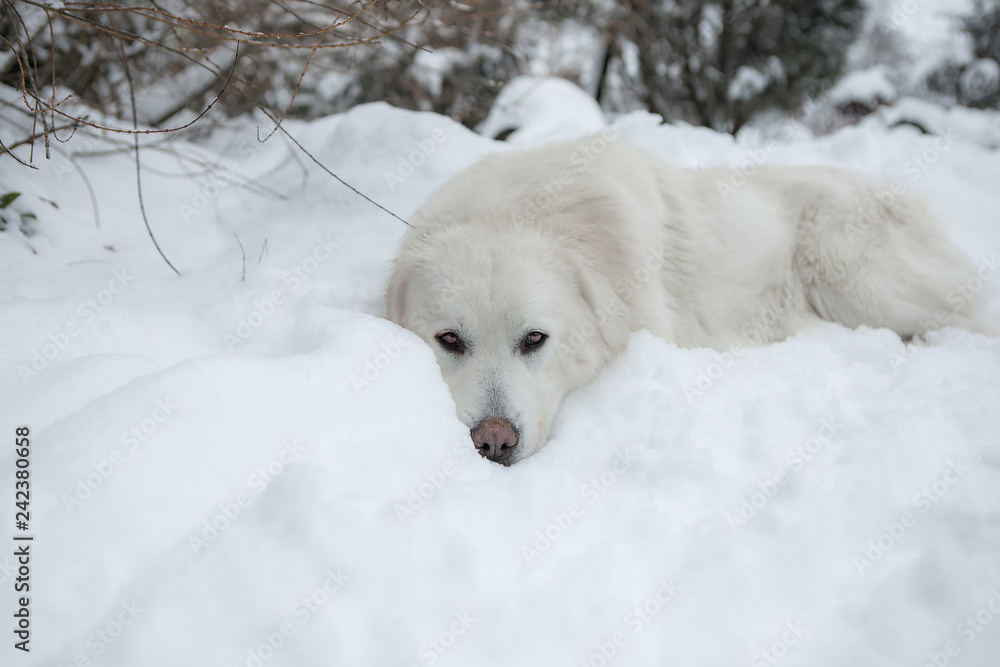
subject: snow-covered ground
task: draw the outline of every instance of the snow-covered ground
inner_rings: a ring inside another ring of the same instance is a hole
[[[6,545],[0,557],[3,664],[165,666],[189,665],[406,667],[410,665],[510,666],[955,665],[993,667],[1000,652],[1000,341],[949,329],[909,348],[889,331],[827,327],[819,334],[733,355],[679,348],[643,332],[633,334],[629,351],[594,384],[570,395],[558,415],[550,445],[508,470],[477,457],[431,354],[418,338],[380,318],[380,291],[405,226],[343,187],[276,135],[262,145],[251,121],[235,121],[198,143],[144,136],[144,205],[160,245],[183,275],[176,277],[156,254],[139,213],[128,137],[75,138],[30,171],[2,158],[2,190],[24,193],[3,212],[10,221],[31,212],[37,234],[0,233],[0,433],[12,443],[16,424],[31,427],[32,640],[30,657],[11,649],[15,557]],[[789,122],[774,145],[749,127],[737,140],[705,129],[667,125],[641,112],[622,118],[622,137],[672,163],[692,167],[768,164],[830,164],[897,178],[926,196],[988,279],[969,288],[996,290],[1000,227],[1000,124],[994,112],[949,113],[903,100],[898,114],[879,114],[822,139]],[[310,123],[286,122],[287,129],[330,169],[403,218],[450,176],[490,151],[509,150],[440,116],[374,104]],[[0,456],[0,518],[5,536],[14,532],[14,453],[8,445]],[[531,125],[565,112],[556,97],[534,110],[516,144],[545,140]],[[907,114],[930,115],[945,139],[894,123]],[[4,122],[0,134],[6,144],[25,135]],[[98,203],[98,226],[83,171]],[[68,149],[93,153],[70,162]]]

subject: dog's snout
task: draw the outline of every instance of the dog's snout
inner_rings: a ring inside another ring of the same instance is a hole
[[[476,448],[482,456],[496,462],[508,465],[518,441],[518,434],[510,422],[505,419],[486,419],[471,431],[471,436]]]

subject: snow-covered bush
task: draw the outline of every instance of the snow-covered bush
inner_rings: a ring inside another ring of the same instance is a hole
[[[950,58],[929,73],[926,82],[927,89],[947,103],[957,103],[976,108],[997,107],[1000,103],[1000,0],[976,0],[972,11],[960,21],[959,25],[966,34],[971,48],[960,58]]]
[[[710,3],[693,0],[680,0],[666,3],[649,0],[621,0],[634,14],[626,35],[636,44],[646,106],[668,119],[680,119],[722,130],[735,131],[755,113],[768,108],[796,108],[805,98],[817,96],[837,79],[843,69],[846,51],[859,32],[865,14],[860,0],[828,0],[816,3],[791,0],[726,0]]]
[[[0,83],[19,89],[23,76],[30,94],[54,82],[59,88],[68,90],[88,104],[124,118],[130,118],[128,76],[137,90],[177,73],[184,65],[172,63],[169,54],[138,41],[120,42],[115,35],[141,35],[149,42],[162,42],[176,49],[201,49],[209,44],[194,33],[183,31],[171,36],[168,26],[144,16],[127,12],[115,13],[87,12],[71,13],[81,21],[62,20],[57,16],[51,17],[39,7],[18,3],[16,9],[4,2],[6,11],[0,12],[0,35],[7,44],[17,45],[17,55],[5,47],[0,55]],[[128,73],[122,65],[126,58],[129,64]]]
[[[972,106],[997,106],[1000,102],[1000,0],[976,0],[974,12],[964,20],[964,28],[972,40],[973,52],[977,59],[963,72],[959,82],[959,92],[964,102]]]
[[[989,58],[1000,63],[1000,0],[976,0],[974,11],[964,22],[964,28],[973,40],[973,49],[977,58]]]
[[[46,104],[46,85],[68,90],[94,108],[130,121],[133,92],[137,102],[139,121],[158,126],[183,110],[200,112],[226,87],[215,108],[237,115],[261,105],[277,115],[313,116],[334,111],[337,100],[350,104],[382,93],[377,83],[394,80],[394,70],[405,70],[418,47],[405,36],[420,38],[419,24],[430,19],[428,6],[396,0],[385,0],[376,7],[349,3],[325,4],[302,0],[278,3],[267,0],[165,0],[152,7],[145,3],[50,5],[5,4],[6,12],[0,12],[0,37],[16,47],[16,54],[8,49],[0,52],[0,83],[26,90]],[[361,80],[370,94],[361,96],[350,84]],[[374,68],[383,76],[364,76]],[[332,81],[340,74],[346,85]],[[386,48],[376,47],[384,39]]]
[[[190,117],[210,104],[232,70],[232,81],[215,108],[234,116],[262,105],[275,115],[318,117],[377,99],[401,107],[444,113],[472,128],[482,121],[503,84],[518,75],[558,75],[580,85],[612,113],[645,107],[666,117],[734,131],[756,111],[769,107],[790,108],[834,82],[842,67],[846,48],[857,32],[862,14],[860,0],[828,0],[818,4],[790,1],[742,0],[655,2],[648,0],[478,0],[382,1],[358,14],[360,6],[344,0],[336,5],[300,0],[276,3],[265,0],[165,0],[153,8],[132,4],[17,6],[24,24],[9,11],[0,17],[0,36],[17,45],[21,58],[0,54],[0,82],[17,88],[26,67],[29,88],[52,82],[103,111],[131,121],[130,76],[140,122],[161,126],[182,110]]]
[[[898,91],[892,82],[885,66],[877,65],[869,68],[854,70],[843,77],[819,100],[810,105],[811,112],[803,120],[816,134],[827,134],[846,125],[856,124],[863,118],[882,106],[891,105],[898,99]]]

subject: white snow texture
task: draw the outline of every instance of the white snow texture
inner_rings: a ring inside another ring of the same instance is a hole
[[[109,141],[77,138],[34,171],[4,161],[4,190],[24,193],[3,214],[34,213],[38,232],[26,238],[12,224],[0,236],[2,431],[0,522],[14,533],[14,427],[31,427],[32,652],[12,650],[15,560],[7,545],[0,559],[3,664],[156,666],[655,666],[995,666],[1000,652],[1000,341],[949,328],[907,347],[891,331],[836,327],[736,355],[678,348],[645,332],[633,333],[628,352],[591,385],[569,395],[558,414],[549,446],[508,470],[476,456],[429,348],[381,317],[381,289],[405,226],[340,185],[276,136],[259,144],[255,123],[235,121],[198,144],[174,142],[143,150],[145,208],[160,245],[183,275],[176,278],[154,251],[138,211],[132,153]],[[963,289],[995,291],[1000,235],[1000,152],[976,141],[998,117],[940,116],[954,125],[947,141],[875,115],[830,136],[761,144],[634,113],[621,119],[623,138],[677,165],[743,167],[749,179],[757,163],[841,165],[897,179],[926,196],[982,272]],[[487,152],[510,149],[440,116],[372,104],[310,123],[286,122],[287,129],[325,165],[404,218],[437,186]],[[559,95],[560,83],[490,126],[525,125],[519,144],[544,143],[553,106],[564,117],[575,102]],[[64,156],[88,140],[95,155],[77,158],[99,201],[99,229],[81,172]],[[180,154],[224,165],[209,173]],[[591,108],[570,127],[594,129]],[[24,134],[4,125],[3,142]]]

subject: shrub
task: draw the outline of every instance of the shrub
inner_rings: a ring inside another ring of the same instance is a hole
[[[846,51],[861,29],[864,12],[860,0],[826,0],[818,3],[793,0],[722,0],[714,4],[691,0],[658,3],[651,0],[623,0],[634,16],[627,36],[637,44],[647,107],[668,119],[680,119],[733,133],[755,113],[768,108],[794,109],[807,98],[817,96],[837,79],[844,67]]]

